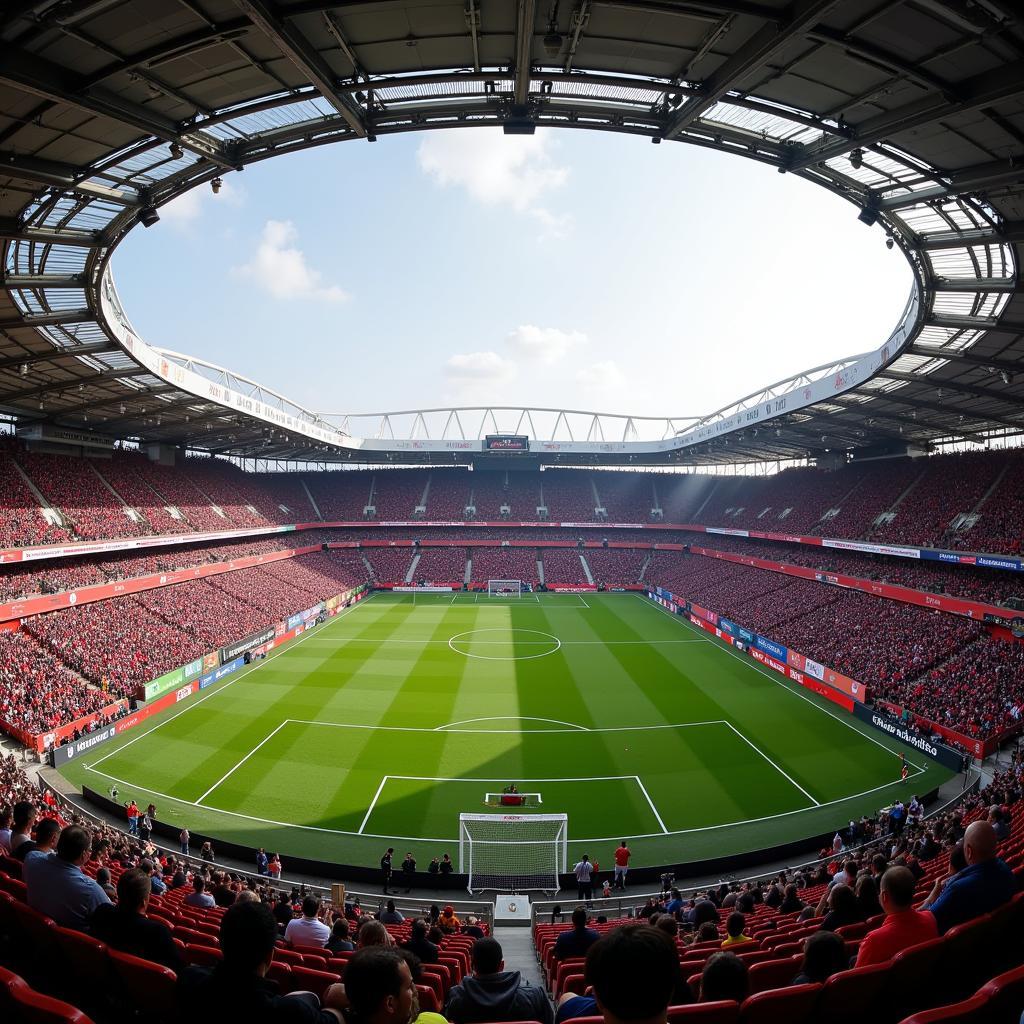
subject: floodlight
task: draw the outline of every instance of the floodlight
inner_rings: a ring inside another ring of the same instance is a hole
[[[887,249],[892,250],[894,246],[895,241],[892,235],[887,235],[885,243]]]
[[[878,221],[878,208],[870,204],[864,206],[858,214],[858,220],[868,226],[872,226]]]
[[[223,185],[222,179],[218,176],[211,180],[211,188],[214,195],[219,194]]]

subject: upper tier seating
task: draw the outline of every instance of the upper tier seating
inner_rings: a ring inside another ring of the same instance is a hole
[[[470,548],[469,553],[472,563],[472,583],[479,586],[486,585],[488,580],[496,579],[517,580],[534,584],[540,582],[537,566],[537,550],[531,547],[504,547],[502,548]]]
[[[447,548],[427,547],[421,549],[421,556],[415,570],[415,579],[443,583],[463,583],[467,560],[466,549],[459,547]]]

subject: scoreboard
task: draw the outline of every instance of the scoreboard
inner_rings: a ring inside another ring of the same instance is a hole
[[[518,454],[529,454],[529,437],[524,435],[498,434],[500,435],[486,435],[483,442],[483,452]]]

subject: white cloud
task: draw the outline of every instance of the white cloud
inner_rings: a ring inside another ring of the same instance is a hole
[[[576,382],[585,391],[592,395],[609,395],[614,393],[618,394],[625,388],[626,378],[615,362],[610,359],[592,364],[579,370],[576,375]]]
[[[249,263],[233,268],[233,272],[240,277],[253,279],[266,288],[273,297],[280,299],[313,299],[331,302],[346,301],[350,295],[337,285],[322,283],[322,274],[308,265],[304,253],[294,246],[299,234],[291,221],[267,220],[264,226],[260,241]]]
[[[508,334],[506,342],[511,349],[523,357],[547,365],[551,365],[561,360],[572,349],[585,344],[587,340],[586,334],[576,330],[566,331],[556,328],[543,328],[530,324],[519,326]]]
[[[543,196],[564,184],[569,176],[568,168],[554,162],[550,135],[506,136],[500,132],[452,130],[427,134],[417,150],[417,160],[421,169],[441,186],[463,187],[474,200],[486,205],[504,205],[537,218],[547,235],[563,235],[568,225],[568,216],[553,213],[539,202]]]
[[[241,206],[245,198],[244,190],[231,184],[230,179],[225,179],[219,194],[215,196],[209,188],[201,185],[191,189],[161,207],[159,211],[162,221],[179,230],[187,230],[193,227],[204,212],[208,212],[208,204],[217,202],[236,207]]]

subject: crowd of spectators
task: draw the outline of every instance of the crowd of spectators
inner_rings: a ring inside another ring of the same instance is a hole
[[[600,585],[606,584],[609,586],[634,584],[640,581],[642,571],[650,554],[650,551],[643,550],[616,548],[589,548],[582,553],[590,568],[594,582]]]
[[[579,585],[588,584],[578,550],[562,548],[542,548],[538,550],[542,558],[544,569],[544,580],[546,585]]]
[[[471,579],[474,584],[485,585],[491,579],[519,580],[533,584],[539,583],[539,575],[537,563],[537,548],[511,547],[482,548],[475,547],[468,550],[472,559]]]
[[[415,569],[414,574],[416,580],[439,583],[462,583],[465,576],[467,557],[466,549],[461,547],[422,547],[420,551],[420,557]]]

